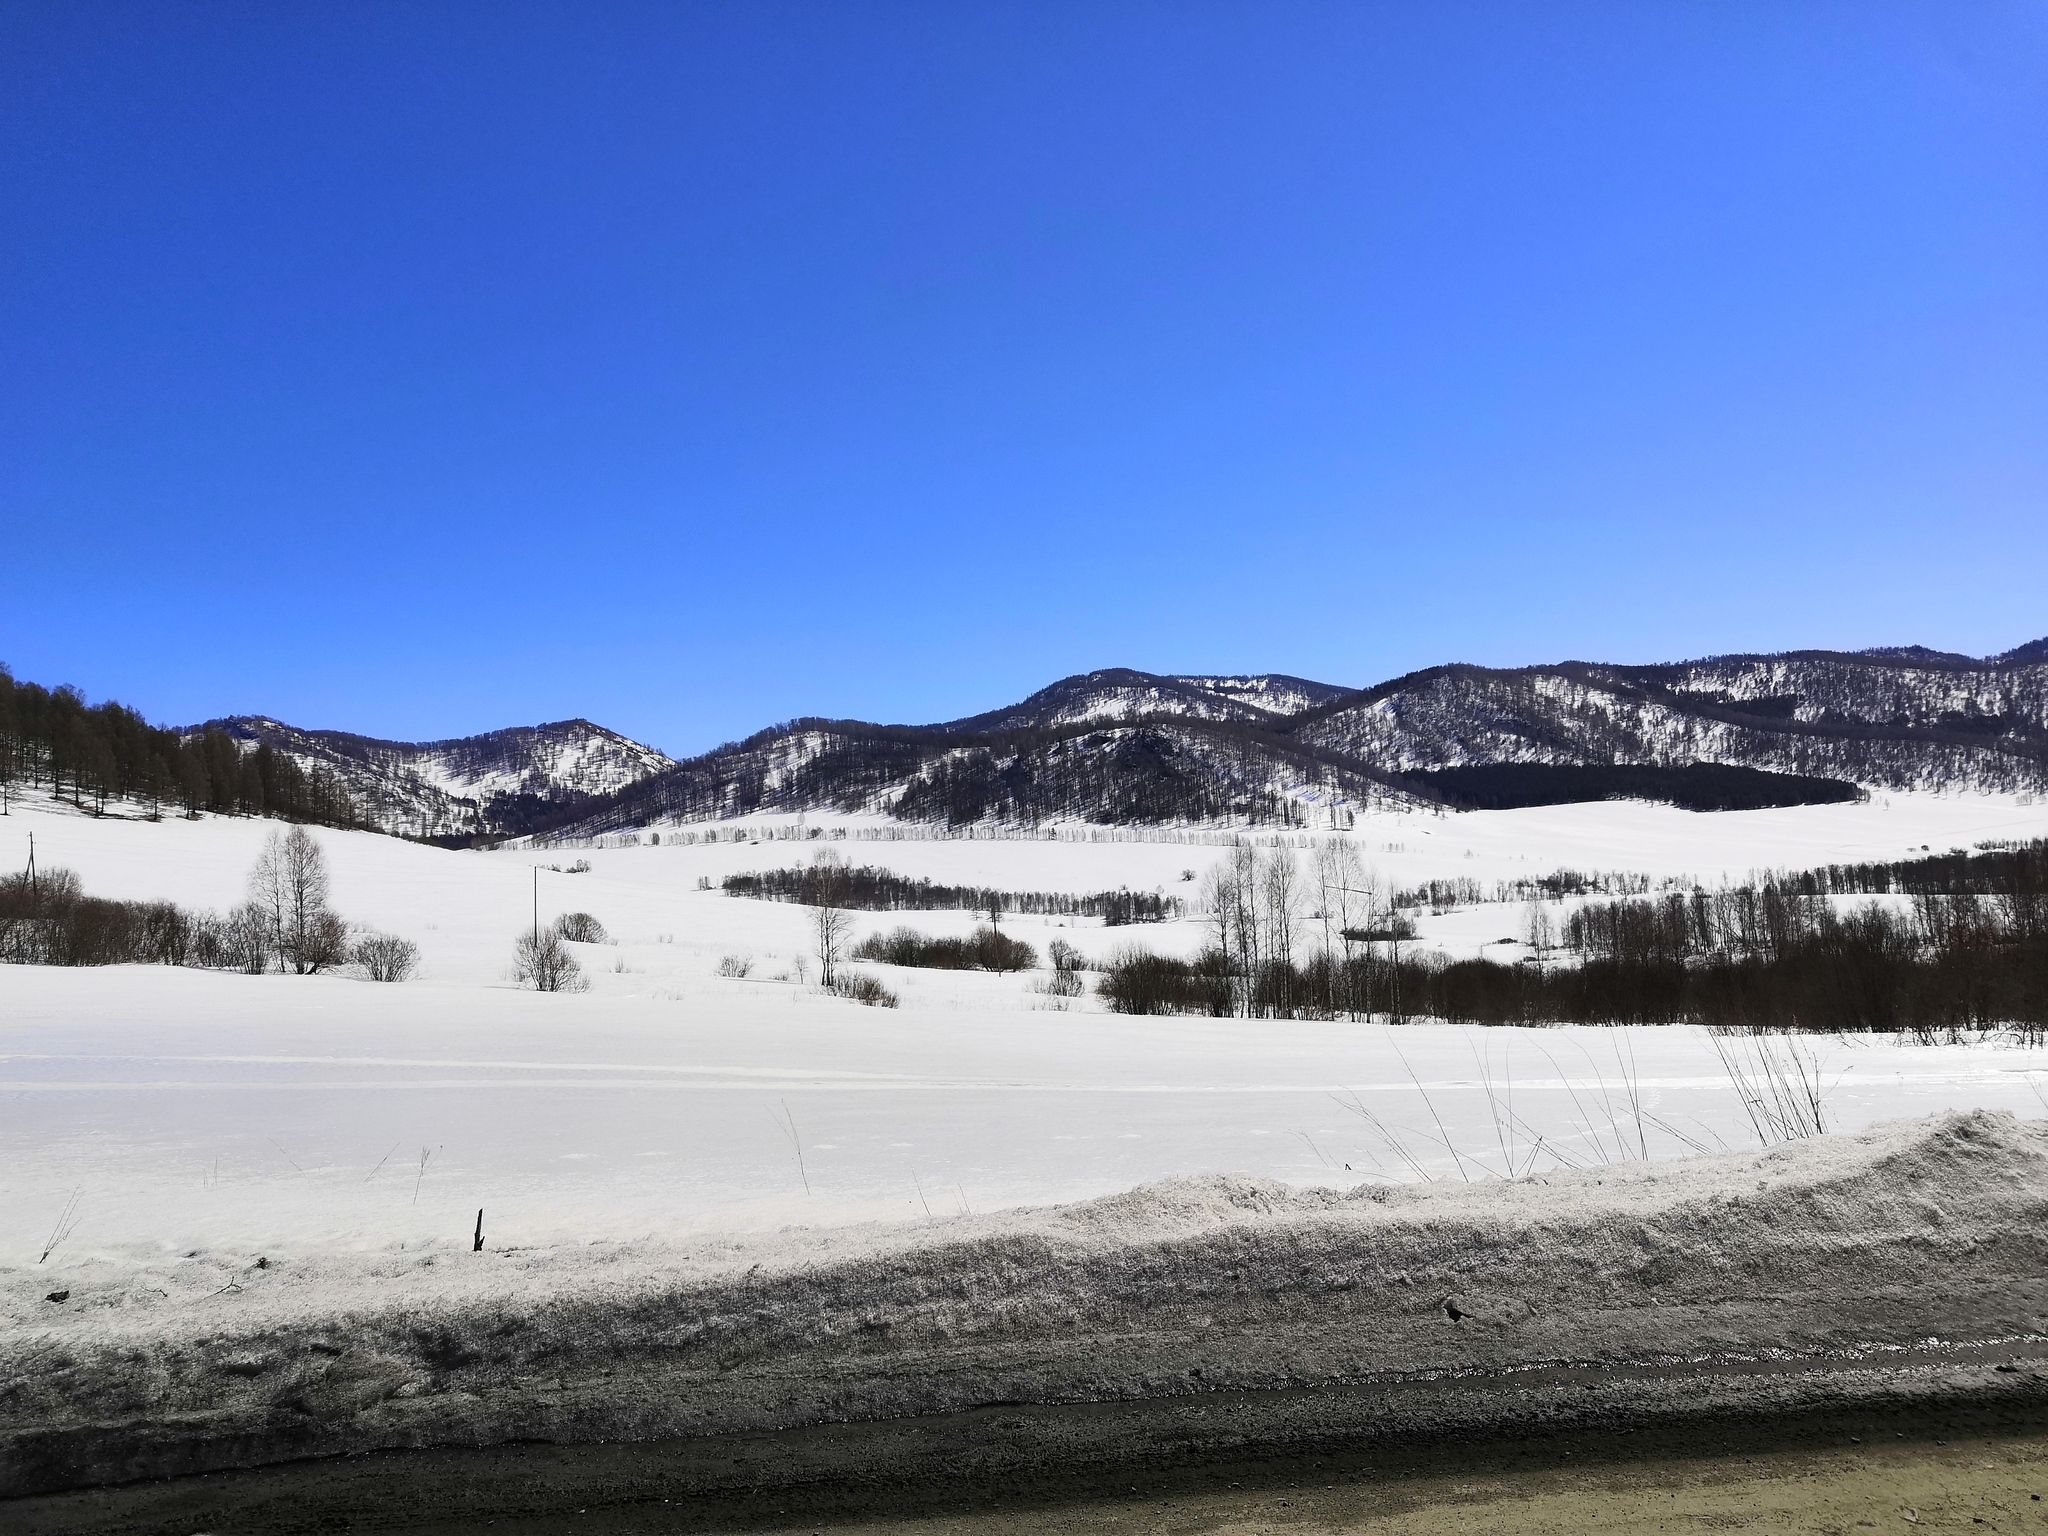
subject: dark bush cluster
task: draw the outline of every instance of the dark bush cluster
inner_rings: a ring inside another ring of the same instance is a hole
[[[554,927],[562,939],[571,942],[593,944],[607,943],[608,935],[602,924],[588,912],[571,912],[563,915],[556,919]]]
[[[205,962],[197,957],[212,946],[207,920],[167,902],[129,902],[86,897],[74,872],[54,868],[32,879],[26,873],[0,877],[0,961],[24,964],[79,966],[143,962],[177,965]]]
[[[324,865],[304,827],[276,833],[251,878],[252,899],[226,914],[191,910],[168,901],[125,901],[87,896],[75,872],[51,869],[0,876],[0,963],[72,966],[159,964],[260,974],[273,969],[309,975],[350,965],[369,981],[402,982],[417,969],[418,949],[409,940],[370,931],[351,936],[345,923],[325,906]]]
[[[31,878],[24,873],[0,877],[0,962],[65,966],[157,964],[261,973],[277,965],[309,973],[335,968],[351,959],[345,931],[323,924],[306,944],[288,948],[264,914],[248,906],[223,914],[185,909],[169,901],[136,902],[86,896],[75,873],[55,868]],[[394,962],[380,954],[379,969],[390,971]],[[388,940],[411,950],[406,940]]]
[[[1114,1011],[1132,1014],[1195,1014],[1226,1017],[1235,1013],[1236,984],[1229,958],[1216,949],[1206,950],[1192,960],[1155,954],[1138,948],[1128,948],[1109,957],[1097,990]]]
[[[1034,969],[1038,958],[1031,944],[1008,937],[995,927],[983,926],[967,938],[930,936],[904,926],[867,937],[856,944],[849,955],[852,959],[909,967],[1012,972]]]
[[[1121,890],[1086,894],[1004,891],[988,888],[937,884],[927,879],[911,879],[881,867],[834,868],[811,865],[725,876],[721,886],[729,895],[871,911],[927,911],[950,910],[1056,916],[1100,917],[1106,926],[1166,921],[1180,915],[1179,900],[1162,894]]]

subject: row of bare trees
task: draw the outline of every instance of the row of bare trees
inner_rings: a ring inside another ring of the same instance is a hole
[[[1393,898],[1348,839],[1332,838],[1318,843],[1306,871],[1291,848],[1264,850],[1240,841],[1209,872],[1201,887],[1213,934],[1210,953],[1200,961],[1200,971],[1227,991],[1231,1012],[1241,1016],[1292,1012],[1295,977],[1308,965],[1327,975],[1363,974],[1356,962],[1372,957],[1376,946],[1390,946],[1397,961],[1400,942],[1412,934],[1412,925],[1394,909]],[[1362,1011],[1369,1005],[1362,997],[1343,1011]]]
[[[2000,1027],[2037,1042],[2048,1032],[2048,842],[1984,851],[1966,858],[1860,869],[1855,878],[1896,892],[1891,902],[1848,903],[1813,891],[1809,873],[1732,887],[1581,904],[1554,924],[1548,904],[1533,903],[1528,914],[1529,957],[1515,964],[1401,952],[1411,933],[1341,842],[1321,853],[1307,878],[1289,855],[1236,847],[1208,876],[1215,941],[1191,960],[1126,949],[1107,964],[1099,991],[1113,1009],[1128,1012],[1294,1017],[1417,1016],[1483,1023],[1694,1023],[1729,1029],[1912,1033],[1924,1037]]]
[[[401,981],[417,967],[417,950],[409,941],[373,931],[353,931],[330,907],[331,878],[322,846],[303,825],[272,830],[249,875],[245,902],[225,914],[191,910],[168,901],[130,902],[87,896],[76,874],[64,869],[29,869],[0,879],[0,962],[73,966],[130,963],[152,963],[262,973],[273,970],[306,976],[352,964],[371,981]]]

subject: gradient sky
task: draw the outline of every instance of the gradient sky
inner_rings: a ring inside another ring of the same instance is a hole
[[[0,660],[176,724],[239,711],[411,739],[582,714],[681,754],[798,713],[915,721],[962,716],[1089,667],[1281,671],[1359,685],[1436,661],[1659,660],[1738,650],[1915,643],[1987,653],[2048,633],[2048,8],[2039,3],[1211,4],[116,4],[15,2],[0,10]]]

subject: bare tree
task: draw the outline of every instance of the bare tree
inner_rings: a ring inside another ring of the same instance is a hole
[[[820,966],[820,984],[829,990],[836,983],[838,966],[850,941],[853,927],[853,916],[845,907],[848,883],[844,860],[836,849],[820,849],[813,860],[814,904],[810,913],[815,952]]]
[[[1369,974],[1355,966],[1356,946],[1374,925],[1379,896],[1378,876],[1363,864],[1354,841],[1347,837],[1332,837],[1316,849],[1315,871],[1320,907],[1323,954],[1332,974],[1341,980],[1332,1002],[1354,1017],[1369,1000]]]
[[[343,963],[347,950],[345,925],[327,908],[330,880],[321,845],[303,826],[272,830],[251,873],[249,883],[250,902],[263,913],[271,931],[271,945],[281,964],[302,975]]]
[[[1284,848],[1273,851],[1266,857],[1259,884],[1268,960],[1283,965],[1293,964],[1293,946],[1301,899],[1301,885],[1299,867],[1293,850]]]
[[[1245,1017],[1258,1012],[1261,985],[1276,961],[1290,964],[1301,898],[1300,872],[1291,849],[1263,857],[1253,845],[1239,841],[1211,871],[1204,887],[1219,951],[1228,958],[1233,979],[1234,1011]]]

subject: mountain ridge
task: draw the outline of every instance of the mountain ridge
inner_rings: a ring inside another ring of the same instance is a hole
[[[305,731],[262,716],[229,717],[207,725],[288,752],[341,777],[387,829],[441,837],[577,836],[767,812],[834,811],[940,823],[1247,821],[1339,825],[1372,803],[1457,804],[1440,776],[1468,769],[1522,766],[1578,770],[1588,799],[1651,780],[1602,770],[1726,766],[1839,790],[1972,789],[2027,793],[2048,790],[2048,637],[1981,659],[1919,646],[1733,653],[1668,663],[1619,664],[1571,660],[1511,668],[1444,662],[1358,689],[1280,673],[1162,674],[1108,667],[1059,679],[1013,704],[930,726],[805,717],[782,722],[688,758],[674,759],[582,718],[425,743],[390,742],[340,731]]]

